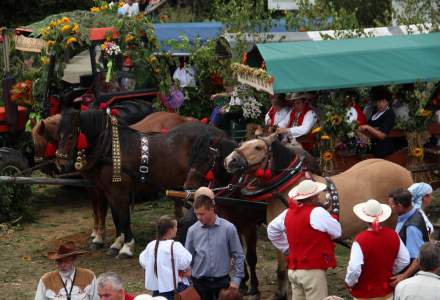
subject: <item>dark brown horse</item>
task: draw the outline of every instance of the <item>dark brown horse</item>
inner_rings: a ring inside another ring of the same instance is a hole
[[[135,192],[145,192],[150,188],[161,190],[181,187],[186,178],[188,167],[188,160],[194,141],[202,135],[223,136],[224,132],[213,127],[196,122],[183,124],[165,134],[157,134],[148,136],[148,167],[147,184],[140,184],[139,179],[139,172],[141,156],[141,133],[119,123],[118,128],[120,138],[121,172],[122,182],[112,182],[113,167],[112,152],[112,128],[110,118],[104,111],[90,111],[82,112],[67,110],[62,115],[58,132],[59,139],[58,152],[56,163],[61,168],[71,161],[76,159],[76,146],[79,131],[86,136],[89,145],[86,151],[87,161],[86,167],[81,170],[81,175],[93,183],[98,190],[104,194],[112,210],[112,214],[118,237],[110,248],[119,249],[119,257],[132,257],[133,253],[134,240],[130,224],[130,203]]]

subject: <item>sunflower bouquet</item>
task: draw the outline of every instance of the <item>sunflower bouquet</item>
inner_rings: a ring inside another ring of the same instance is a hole
[[[74,22],[67,17],[63,17],[56,20],[52,20],[47,27],[43,28],[41,32],[43,38],[47,43],[48,53],[55,54],[58,58],[64,55],[66,48],[71,48],[82,42],[80,41],[81,34],[80,27],[78,23]]]

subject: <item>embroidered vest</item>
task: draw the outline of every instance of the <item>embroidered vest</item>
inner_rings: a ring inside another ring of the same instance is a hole
[[[389,282],[392,275],[392,270],[394,263],[399,251],[400,243],[399,237],[395,231],[386,227],[382,227],[379,232],[365,231],[356,236],[355,241],[359,244],[363,254],[364,259],[364,263],[362,267],[362,272],[357,283],[352,289],[352,295],[357,298],[366,298],[383,297],[393,292],[393,289],[389,286]]]
[[[47,273],[43,275],[41,279],[44,285],[47,290],[52,290],[56,294],[58,294],[60,290],[64,290],[64,287],[59,274],[58,271],[53,271]],[[94,274],[91,270],[80,268],[75,268],[76,271],[75,280],[73,284],[79,288],[83,291],[87,286],[91,284],[94,278]]]
[[[312,228],[310,224],[310,215],[315,206],[310,205],[294,206],[292,205],[288,210],[285,219],[285,225],[289,247],[289,254],[287,260],[288,264],[288,268],[293,270],[300,269],[308,270],[309,269],[322,269],[324,270],[336,267],[336,260],[334,252],[335,246],[330,237],[327,233]]]

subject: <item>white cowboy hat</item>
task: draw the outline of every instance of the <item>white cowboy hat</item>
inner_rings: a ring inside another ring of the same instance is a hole
[[[328,187],[324,184],[319,182],[317,182],[310,180],[304,180],[296,186],[289,191],[288,196],[293,199],[298,200],[309,198],[318,194],[326,189]]]
[[[379,203],[376,199],[369,199],[368,201],[355,205],[353,208],[354,213],[362,220],[366,222],[370,222],[371,223],[375,221],[382,222],[388,219],[392,212],[391,207],[388,205]]]
[[[314,97],[313,94],[304,92],[302,93],[287,93],[285,97],[286,100],[291,101],[299,99],[306,99],[304,100],[312,99]]]
[[[133,299],[136,300],[151,300],[155,298],[148,294],[142,294],[137,296]]]

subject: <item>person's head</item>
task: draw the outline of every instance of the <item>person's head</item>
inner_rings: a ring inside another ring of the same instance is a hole
[[[175,238],[177,231],[177,223],[176,219],[166,215],[160,217],[156,225],[156,229],[157,237],[158,240],[168,239],[172,239]]]
[[[432,194],[433,190],[431,185],[430,185],[426,183],[423,182],[419,183],[415,183],[411,185],[408,189],[412,196],[412,200],[413,204],[414,207],[419,208],[425,209],[426,208],[431,204],[432,200]]]
[[[76,250],[75,242],[69,241],[60,245],[56,251],[52,251],[47,254],[48,258],[55,261],[57,265],[58,271],[62,274],[67,275],[72,274],[74,270],[77,257],[79,255],[86,253],[86,251],[82,251]]]
[[[375,104],[376,110],[379,112],[385,111],[389,105],[391,100],[392,100],[392,96],[391,92],[385,87],[381,86],[379,87],[373,87],[370,92],[370,95],[371,99]]]
[[[57,259],[56,262],[59,272],[64,273],[69,273],[73,272],[75,265],[77,257],[78,256],[68,256],[68,257]]]
[[[360,96],[358,92],[354,89],[347,89],[342,92],[342,95],[344,103],[347,107],[350,107],[359,100]]]
[[[314,205],[318,204],[319,200],[319,196],[320,192],[326,190],[327,186],[322,183],[310,180],[304,180],[296,186],[290,190],[288,194],[289,198],[290,198],[299,202],[306,203],[310,203]]]
[[[97,279],[97,283],[98,295],[100,300],[124,300],[125,294],[123,287],[123,283],[120,277],[116,273],[112,272],[105,272],[107,273],[100,274]]]
[[[440,267],[440,245],[438,241],[434,242],[428,242],[422,245],[419,252],[419,256],[418,258],[421,270],[424,271],[429,272],[433,272],[437,271]]]
[[[305,109],[307,105],[309,100],[313,99],[313,95],[310,93],[290,93],[286,95],[286,99],[287,101],[291,101],[292,105],[292,108],[297,112],[301,112]]]
[[[402,188],[399,188],[392,190],[388,195],[389,200],[389,204],[393,211],[399,215],[401,215],[407,212],[412,209],[412,197],[411,193],[407,190]]]
[[[205,187],[200,187],[195,193],[195,198],[193,206],[194,207],[194,211],[198,220],[204,225],[210,226],[214,224],[216,217],[215,210],[214,193],[209,189]]]
[[[283,108],[283,107],[288,105],[288,104],[285,98],[286,97],[285,94],[281,94],[277,95],[270,95],[269,97],[271,101],[271,104],[275,107],[279,109]]]
[[[353,207],[353,211],[357,217],[369,224],[373,231],[378,231],[380,227],[379,223],[383,222],[388,219],[391,215],[392,211],[391,207],[388,205],[379,203],[376,199],[370,199],[364,202],[357,204]]]

